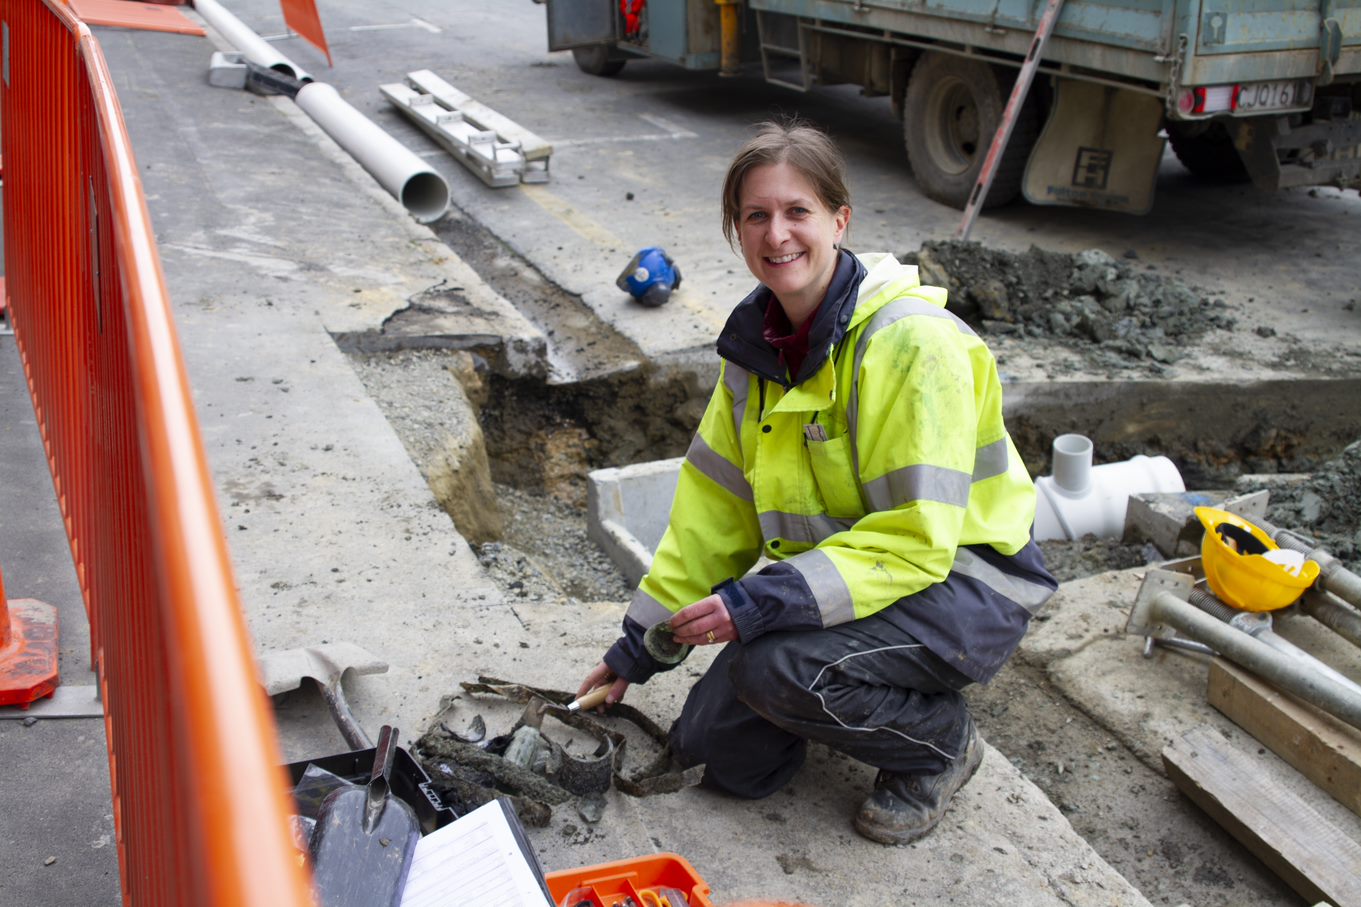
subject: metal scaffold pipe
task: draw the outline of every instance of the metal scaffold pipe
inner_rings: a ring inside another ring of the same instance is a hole
[[[295,98],[296,104],[369,172],[422,223],[432,222],[442,216],[449,204],[449,191],[446,181],[419,158],[344,100],[332,86],[312,81],[300,89]]]
[[[1306,592],[1299,605],[1301,612],[1311,617],[1354,645],[1361,647],[1361,613],[1338,600],[1331,593],[1318,589],[1312,589]]]
[[[1252,671],[1284,691],[1291,693],[1331,713],[1354,727],[1361,728],[1361,695],[1341,683],[1241,630],[1227,624],[1168,591],[1159,591],[1135,607],[1143,612],[1131,619],[1138,626],[1165,624],[1190,637],[1208,644],[1226,658]]]
[[[267,42],[215,0],[194,0],[193,5],[201,17],[249,60],[265,68],[274,70],[290,76],[300,82],[312,82],[313,77]]]
[[[1264,643],[1284,655],[1293,659],[1307,669],[1312,670],[1332,679],[1361,698],[1361,687],[1314,656],[1275,633],[1271,613],[1238,611],[1201,589],[1191,589],[1187,600],[1197,608]]]

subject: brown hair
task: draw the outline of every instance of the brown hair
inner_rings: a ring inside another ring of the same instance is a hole
[[[850,195],[845,183],[845,168],[844,159],[834,143],[824,132],[797,119],[778,122],[768,121],[757,124],[757,133],[736,155],[728,170],[723,186],[722,203],[723,233],[730,246],[734,246],[741,204],[740,193],[743,181],[751,170],[761,166],[787,163],[799,171],[810,181],[819,200],[832,213],[844,206],[850,207]]]

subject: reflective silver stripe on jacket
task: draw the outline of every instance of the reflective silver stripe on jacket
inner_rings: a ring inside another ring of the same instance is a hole
[[[674,613],[640,588],[635,591],[625,615],[644,627],[649,628],[671,617]]]
[[[805,580],[817,603],[824,628],[855,620],[854,606],[851,593],[845,581],[829,556],[822,551],[814,549],[797,555],[787,561]]]
[[[759,521],[763,536],[766,540],[779,539],[816,545],[835,534],[852,528],[855,521],[835,519],[823,514],[808,515],[788,513],[777,511],[767,511],[759,514]]]
[[[925,500],[963,507],[967,507],[972,478],[970,474],[942,467],[926,465],[914,465],[895,470],[864,485],[865,493],[873,511],[888,511],[913,501]]]
[[[972,479],[973,482],[980,482],[984,480],[1005,474],[1009,468],[1009,459],[1008,440],[1006,436],[997,441],[977,449]]]
[[[686,454],[686,460],[703,474],[721,487],[740,499],[750,502],[754,500],[753,490],[739,467],[731,463],[711,448],[697,432]]]
[[[1004,597],[1023,607],[1033,615],[1052,596],[1053,591],[1049,586],[1032,582],[1005,573],[967,548],[959,547],[950,572],[972,578]]]
[[[727,360],[724,365],[724,381],[733,398],[733,419],[735,436],[740,449],[742,428],[748,396],[749,380],[749,372]]]

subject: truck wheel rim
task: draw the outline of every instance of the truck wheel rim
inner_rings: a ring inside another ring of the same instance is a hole
[[[965,83],[956,79],[946,79],[937,84],[931,94],[927,110],[927,149],[936,165],[941,171],[953,174],[963,174],[975,164],[980,148],[980,127],[978,106],[973,94]]]

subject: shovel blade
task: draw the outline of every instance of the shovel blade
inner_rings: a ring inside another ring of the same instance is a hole
[[[334,791],[321,805],[312,839],[312,848],[315,890],[323,907],[398,907],[420,833],[418,821],[411,806],[387,794],[381,813],[368,832],[364,829],[369,797],[365,787]]]

